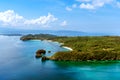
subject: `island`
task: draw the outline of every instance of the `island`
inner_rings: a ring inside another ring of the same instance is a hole
[[[74,36],[70,37],[66,36],[59,36],[47,34],[34,34],[36,35],[29,34],[31,35],[26,35],[21,37],[20,39],[24,41],[28,40],[32,40],[36,39],[41,40],[47,40],[56,41],[60,43],[61,43],[61,47],[66,46],[72,49],[73,50],[65,51],[57,52],[53,54],[53,55],[49,57],[50,60],[65,61],[105,61],[116,60],[120,60],[120,37],[118,36]]]

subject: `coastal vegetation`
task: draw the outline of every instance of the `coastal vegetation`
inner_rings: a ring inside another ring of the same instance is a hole
[[[39,34],[31,35],[33,34],[30,34],[23,36],[19,39],[24,41],[29,40],[34,40],[32,39],[37,40],[46,40],[50,39],[50,40],[57,37],[56,35],[44,34]]]
[[[101,61],[112,60],[120,60],[120,37],[118,36],[83,36],[71,37],[63,36],[59,36],[44,34],[44,37],[38,37],[37,39],[35,35],[32,35],[32,37],[28,39],[29,35],[21,37],[21,40],[31,40],[35,39],[46,40],[59,41],[57,42],[63,43],[65,43],[60,46],[65,46],[69,47],[73,49],[72,51],[65,51],[57,52],[50,57],[49,59],[53,60],[66,61],[99,61],[103,60]]]

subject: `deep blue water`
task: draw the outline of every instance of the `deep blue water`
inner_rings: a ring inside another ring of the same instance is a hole
[[[49,61],[43,62],[39,59],[37,59],[35,58],[35,54],[36,50],[41,49],[51,50],[52,53],[47,53],[47,56],[49,56],[58,51],[67,51],[66,49],[59,47],[59,43],[56,43],[44,41],[35,40],[27,41],[24,42],[19,40],[20,37],[14,36],[0,36],[0,80],[120,80],[120,63],[110,62],[81,62],[55,61]]]

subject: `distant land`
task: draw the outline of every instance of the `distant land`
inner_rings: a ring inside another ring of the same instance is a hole
[[[29,30],[19,29],[5,28],[0,28],[0,35],[6,35],[10,36],[15,34],[16,35],[21,35],[34,34],[50,34],[60,36],[112,36],[110,35],[115,36],[113,35],[117,36],[115,35],[119,36],[117,34],[109,33],[101,33],[103,32],[99,33],[95,33],[87,32],[77,31],[63,30]]]

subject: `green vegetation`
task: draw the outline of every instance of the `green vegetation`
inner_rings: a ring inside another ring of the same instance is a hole
[[[34,35],[31,34],[23,36],[19,39],[24,41],[29,40],[34,40],[32,39],[36,40],[34,39],[41,40],[46,40],[44,39],[48,40],[49,39],[56,38],[58,36],[47,34],[36,34]]]
[[[64,52],[66,51],[60,52],[58,52],[54,54],[54,55],[50,57],[50,59],[54,60],[58,60],[62,61],[60,60],[69,61],[94,61],[98,60],[96,61],[101,60],[99,61],[103,60],[101,61],[112,60],[120,60],[120,37],[118,36],[86,36],[82,37],[84,36],[80,37],[81,36],[77,37],[61,37],[53,36],[55,37],[43,38],[46,39],[56,41],[61,42],[59,43],[64,43],[64,46],[67,46],[72,48],[73,50],[74,51],[70,51]]]

